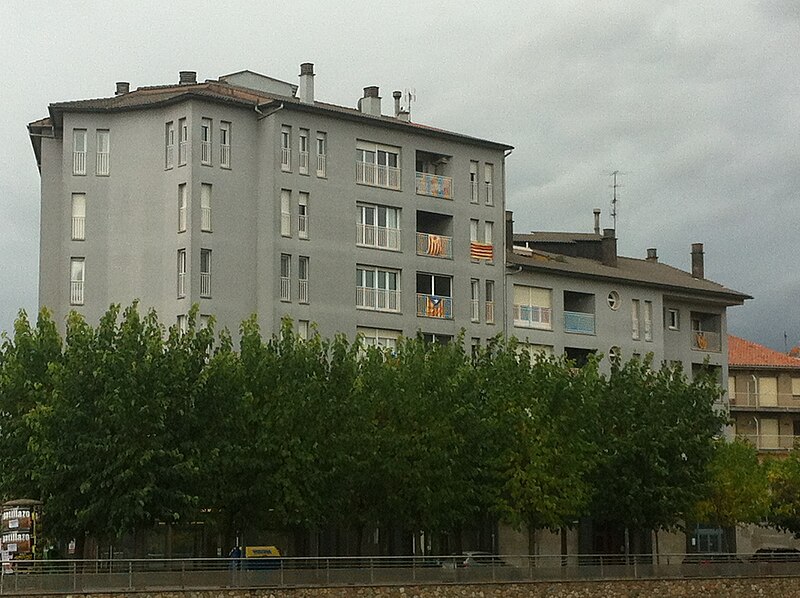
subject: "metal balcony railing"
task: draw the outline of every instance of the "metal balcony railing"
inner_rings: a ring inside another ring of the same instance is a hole
[[[178,161],[179,165],[185,165],[187,162],[187,154],[188,144],[185,140],[178,143]]]
[[[96,157],[96,174],[99,176],[108,176],[110,173],[110,156],[109,152],[97,152]]]
[[[416,194],[448,199],[453,199],[452,184],[452,178],[445,176],[420,172],[416,172]]]
[[[298,237],[304,239],[308,239],[308,216],[303,214],[298,214]]]
[[[86,175],[86,151],[73,151],[73,175]]]
[[[202,297],[209,298],[211,295],[211,273],[200,273],[200,296]]]
[[[515,304],[513,308],[514,325],[518,327],[546,329],[552,329],[552,311],[550,307]]]
[[[281,235],[287,237],[291,236],[291,214],[287,212],[281,212],[281,221],[280,228]]]
[[[211,217],[212,213],[210,207],[201,207],[201,230],[205,232],[212,232],[212,222]]]
[[[84,281],[77,281],[73,280],[70,284],[70,303],[73,305],[84,305]]]
[[[326,154],[317,154],[317,164],[316,171],[318,177],[326,177]]]
[[[473,180],[471,183],[471,203],[479,203],[479,186],[477,180]]]
[[[299,280],[298,295],[298,299],[299,303],[309,303],[309,280]]]
[[[453,319],[452,306],[452,298],[443,296],[421,293],[417,293],[417,316],[441,319]]]
[[[400,180],[401,170],[400,168],[357,161],[356,164],[356,183],[398,190],[400,189]]]
[[[281,276],[280,281],[280,300],[285,301],[291,301],[291,286],[289,277]]]
[[[356,290],[356,306],[359,308],[379,311],[400,312],[400,305],[401,291],[397,290],[381,289],[359,286]]]
[[[694,331],[692,334],[692,349],[702,351],[717,352],[721,352],[721,338],[719,333],[703,331]]]
[[[494,324],[494,310],[495,306],[493,301],[486,301],[485,306],[486,323],[490,324]]]
[[[281,150],[281,170],[286,171],[291,171],[291,148],[283,147]]]
[[[493,184],[487,181],[485,184],[486,194],[486,205],[493,205],[494,201],[493,196]]]
[[[210,165],[211,163],[212,149],[211,142],[207,141],[201,141],[201,163],[206,165]]]
[[[186,273],[178,273],[177,280],[177,296],[180,298],[185,297],[186,293]]]
[[[71,224],[71,236],[72,240],[85,240],[85,216],[73,216]]]
[[[309,166],[309,153],[306,151],[299,151],[298,156],[298,169],[300,173],[307,174]]]
[[[417,241],[416,246],[416,251],[417,255],[434,257],[452,259],[453,255],[452,250],[452,237],[443,235],[438,235],[420,232],[416,232]]]
[[[231,149],[230,145],[224,145],[224,144],[220,146],[220,166],[224,168],[229,168],[231,164]]]
[[[479,300],[477,299],[471,299],[471,322],[480,322],[480,317]]]
[[[739,437],[749,441],[757,449],[767,451],[773,450],[778,451],[787,451],[795,448],[795,444],[800,438],[799,436],[780,434],[762,434],[740,434]]]
[[[595,334],[595,315],[591,313],[564,311],[564,328],[565,332],[593,335]]]
[[[400,250],[400,228],[385,227],[374,225],[359,224],[357,226],[357,245],[395,250]]]
[[[174,144],[168,144],[165,149],[165,168],[169,169],[174,167]]]
[[[187,225],[187,211],[186,207],[180,207],[178,215],[178,232],[186,231]]]
[[[744,392],[735,392],[729,399],[730,407],[739,407],[769,410],[771,409],[780,411],[785,410],[800,409],[800,395],[796,395],[791,393],[765,393],[742,391]]]

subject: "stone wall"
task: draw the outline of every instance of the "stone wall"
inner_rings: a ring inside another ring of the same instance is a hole
[[[731,598],[756,596],[790,598],[800,598],[800,578],[768,578],[697,579],[576,582],[537,582],[517,584],[491,584],[408,586],[265,589],[254,590],[236,589],[148,592],[95,593],[39,596],[39,598],[154,598],[589,598],[593,597],[610,598],[695,598]]]

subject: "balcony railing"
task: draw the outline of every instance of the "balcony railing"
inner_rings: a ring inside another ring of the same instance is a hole
[[[357,287],[356,306],[359,308],[379,311],[400,312],[400,305],[401,291],[366,287]]]
[[[479,300],[477,299],[471,299],[471,322],[480,322],[480,317]]]
[[[70,286],[70,303],[73,305],[84,305],[84,281],[71,281]]]
[[[306,280],[299,280],[298,295],[298,299],[299,303],[309,303],[309,282],[306,278]]]
[[[417,237],[416,250],[417,255],[434,257],[452,259],[452,237],[448,236],[417,232],[416,237]]]
[[[291,236],[291,214],[287,212],[281,212],[281,227],[280,231],[282,236],[286,236],[287,237]]]
[[[210,165],[211,161],[212,149],[211,142],[207,141],[201,141],[201,163],[206,165]]]
[[[186,293],[186,273],[178,273],[177,280],[177,296],[180,298],[185,297]]]
[[[794,410],[800,410],[800,395],[796,395],[789,393],[767,393],[749,392],[745,391],[743,392],[735,392],[729,399],[731,407],[736,407],[783,411]]]
[[[696,350],[714,352],[721,352],[721,339],[719,334],[715,332],[699,331],[692,332],[692,349]]]
[[[98,152],[96,155],[96,174],[99,176],[108,176],[110,172],[110,157],[109,152]]]
[[[785,451],[795,448],[796,441],[800,440],[800,437],[792,435],[754,434],[740,434],[739,437],[745,439],[755,446],[759,450],[780,450]]]
[[[417,316],[441,319],[453,319],[452,308],[452,298],[448,297],[429,294],[417,293]]]
[[[493,205],[493,185],[492,183],[487,181],[485,184],[486,192],[486,205]]]
[[[86,175],[86,151],[73,151],[73,174],[78,175]]]
[[[211,213],[211,207],[201,207],[201,231],[207,232],[211,232],[212,228]]]
[[[595,334],[595,315],[591,313],[564,311],[564,328],[565,332],[593,335]]]
[[[513,308],[514,325],[519,327],[545,329],[549,330],[552,329],[552,311],[550,307],[515,304]]]
[[[298,214],[298,237],[304,239],[308,239],[308,216],[303,214]]]
[[[200,273],[200,296],[207,298],[211,296],[211,273]]]
[[[184,206],[179,209],[178,219],[179,217],[178,227],[178,231],[181,232],[186,231],[187,225],[187,210]]]
[[[471,183],[471,203],[479,203],[479,186],[477,180],[473,180]]]
[[[400,189],[400,180],[401,170],[400,168],[357,161],[356,164],[356,183],[398,190]]]
[[[298,158],[298,169],[300,173],[307,174],[309,166],[309,153],[306,151],[299,151]]]
[[[220,166],[224,168],[229,168],[231,164],[230,157],[231,159],[231,149],[230,145],[220,145]]]
[[[326,154],[317,154],[317,164],[316,171],[318,177],[326,177]]]
[[[374,225],[358,224],[357,226],[357,244],[363,246],[372,247],[395,250],[400,250],[400,228],[385,227]]]
[[[291,286],[289,277],[281,276],[280,281],[280,300],[285,301],[290,301],[291,297],[291,292],[290,290]]]
[[[165,147],[165,168],[169,169],[174,167],[174,145],[170,144]]]
[[[281,170],[286,171],[291,171],[291,148],[283,147],[281,150]]]
[[[71,226],[71,236],[72,240],[85,240],[85,216],[73,216]]]
[[[416,172],[416,194],[448,199],[452,199],[452,178],[445,176],[420,172]]]
[[[493,301],[486,301],[485,306],[486,323],[490,324],[494,324],[494,310],[495,306]]]
[[[185,165],[187,162],[187,151],[188,145],[186,141],[180,141],[178,147],[178,161],[179,165]]]

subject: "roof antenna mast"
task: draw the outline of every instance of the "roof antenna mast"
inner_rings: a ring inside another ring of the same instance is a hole
[[[616,232],[617,228],[618,200],[617,189],[622,186],[618,181],[618,177],[625,174],[618,170],[615,170],[608,175],[611,176],[613,181],[611,186],[613,190],[611,205],[611,214],[613,222],[613,227]]]
[[[416,100],[416,91],[414,87],[410,88],[404,88],[403,96],[406,102],[405,110],[409,116],[409,121],[411,116],[411,112],[412,102]]]

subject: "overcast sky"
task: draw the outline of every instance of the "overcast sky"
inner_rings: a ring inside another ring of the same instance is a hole
[[[707,278],[756,297],[729,312],[729,331],[780,350],[800,342],[800,1],[788,0],[706,2],[693,0],[455,2],[451,1],[357,2],[149,1],[70,1],[4,0],[0,22],[0,134],[0,330],[10,330],[19,309],[37,310],[39,178],[25,124],[46,115],[51,102],[113,95],[115,81],[130,81],[133,87],[177,82],[179,70],[196,70],[201,81],[246,68],[296,83],[301,61],[315,63],[317,99],[354,107],[363,87],[378,84],[388,113],[393,89],[414,88],[418,97],[412,108],[415,121],[516,146],[507,163],[507,207],[515,212],[516,230],[592,230],[592,208],[603,209],[603,227],[610,227],[610,171],[622,170],[618,224],[620,254],[644,258],[647,247],[657,247],[661,261],[689,270],[691,242],[705,242]]]

